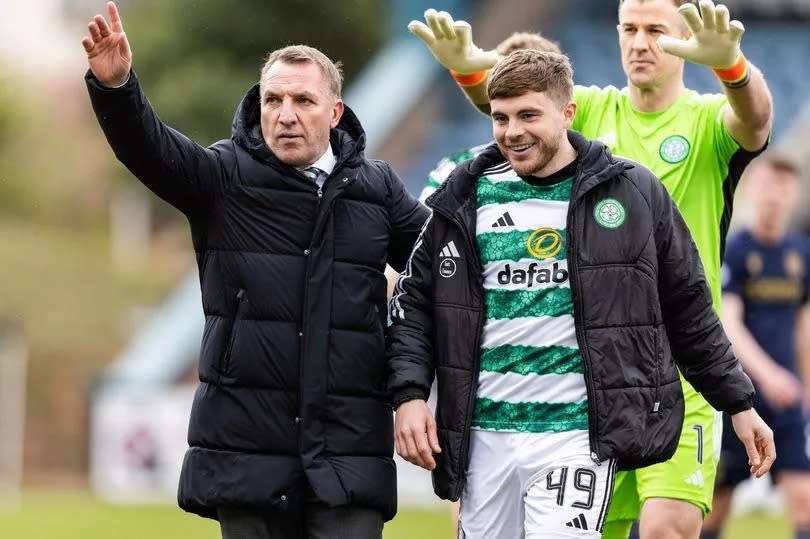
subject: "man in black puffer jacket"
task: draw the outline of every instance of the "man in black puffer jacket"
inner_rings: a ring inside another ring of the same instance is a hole
[[[390,390],[396,413],[395,435],[398,453],[411,462],[432,470],[434,489],[442,499],[461,500],[460,535],[468,538],[559,537],[595,537],[604,524],[615,470],[641,467],[669,459],[677,446],[685,406],[677,367],[714,407],[734,415],[735,429],[747,448],[753,472],[764,475],[775,457],[772,433],[752,408],[753,388],[733,354],[715,311],[695,245],[676,206],[659,180],[644,166],[611,156],[607,147],[568,130],[574,115],[572,69],[563,55],[526,50],[513,53],[495,67],[488,82],[496,144],[458,167],[427,203],[434,211],[419,239],[391,300],[392,327],[389,341]],[[438,379],[438,401],[435,421],[425,402],[435,374]]]
[[[397,508],[391,408],[386,389],[385,337],[386,263],[401,271],[428,213],[405,189],[388,164],[364,158],[364,133],[355,115],[340,101],[340,69],[318,50],[296,45],[273,52],[262,70],[261,81],[248,92],[235,115],[232,137],[204,149],[162,123],[148,103],[131,68],[131,53],[117,11],[110,6],[110,25],[99,15],[90,24],[90,34],[83,42],[91,65],[86,80],[94,111],[115,154],[146,186],[187,215],[198,262],[206,320],[199,367],[200,384],[194,400],[178,496],[180,505],[188,511],[220,520],[224,537],[380,537],[383,522],[392,518]]]

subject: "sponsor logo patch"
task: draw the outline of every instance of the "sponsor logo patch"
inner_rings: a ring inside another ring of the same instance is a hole
[[[562,239],[559,232],[552,228],[545,227],[534,230],[527,240],[527,248],[530,254],[534,257],[542,260],[556,256],[561,251],[562,245]]]
[[[532,288],[536,284],[541,284],[552,283],[561,284],[567,282],[569,277],[569,273],[567,269],[561,268],[559,262],[554,262],[550,268],[542,268],[539,264],[532,262],[525,269],[520,267],[512,267],[508,262],[504,267],[497,275],[498,283],[502,285],[514,284],[517,285],[524,285],[528,288]]]

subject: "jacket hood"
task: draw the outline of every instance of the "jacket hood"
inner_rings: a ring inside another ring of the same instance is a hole
[[[271,163],[282,164],[267,145],[262,134],[260,118],[260,104],[259,83],[249,89],[236,110],[232,125],[232,140],[259,160]],[[330,131],[330,142],[338,159],[338,163],[351,164],[364,158],[363,153],[365,149],[365,133],[358,118],[350,108],[344,104],[344,111],[338,125]]]
[[[598,141],[589,140],[576,131],[568,130],[567,135],[570,142],[578,154],[578,163],[574,191],[578,198],[600,183],[614,177],[636,165],[627,161],[614,158],[607,146]],[[507,161],[494,141],[477,157],[459,165],[437,191],[427,199],[430,206],[440,205],[450,208],[458,208],[470,194],[478,178],[488,169]]]

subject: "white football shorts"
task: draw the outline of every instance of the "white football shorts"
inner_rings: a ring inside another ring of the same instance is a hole
[[[609,507],[615,477],[615,459],[597,463],[591,457],[587,430],[556,433],[526,433],[473,430],[471,434],[470,459],[465,489],[461,498],[459,539],[516,539],[599,538]]]

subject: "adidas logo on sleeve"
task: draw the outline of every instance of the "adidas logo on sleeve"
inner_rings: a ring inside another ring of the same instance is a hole
[[[453,240],[451,240],[441,249],[438,267],[438,272],[441,277],[448,278],[455,276],[458,269],[456,262],[457,259],[461,259],[461,256]]]
[[[462,258],[456,247],[455,243],[451,240],[442,248],[440,257],[445,258]]]

